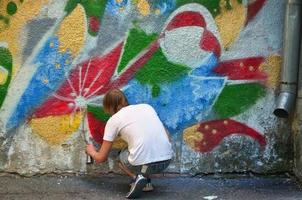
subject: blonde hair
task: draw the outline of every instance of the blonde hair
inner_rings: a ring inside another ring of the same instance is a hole
[[[118,89],[112,89],[106,94],[103,100],[103,105],[104,111],[111,114],[115,114],[116,113],[122,108],[129,105],[126,97],[122,91]]]

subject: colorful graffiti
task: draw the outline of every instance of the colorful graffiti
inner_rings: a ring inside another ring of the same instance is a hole
[[[65,8],[63,9],[66,11],[66,15],[68,15],[72,12],[73,12],[75,8],[79,5],[80,5],[84,8],[86,15],[87,20],[88,32],[90,35],[95,36],[97,35],[101,25],[101,23],[100,21],[104,13],[105,9],[106,1],[102,0],[92,1],[79,0],[81,1],[75,0],[69,0],[66,4]]]
[[[12,68],[12,57],[10,52],[7,48],[1,47],[0,48],[0,107],[1,107],[7,92],[8,87],[11,80]]]
[[[0,20],[1,24],[0,28],[0,32],[8,28],[11,22],[11,17],[17,13],[18,9],[18,4],[20,5],[24,2],[22,1],[18,1],[17,4],[15,2],[11,1],[7,2],[3,2],[1,7],[0,9],[1,9]]]
[[[266,145],[265,138],[255,130],[239,122],[235,121],[231,119],[225,119],[223,120],[215,120],[207,122],[204,122],[198,125],[185,129],[184,134],[184,139],[188,145],[196,151],[205,152],[211,151],[215,147],[227,136],[234,134],[242,134],[250,137],[256,140],[262,147]]]
[[[20,38],[24,37],[24,29],[25,25],[36,17],[37,17],[43,6],[47,5],[48,1],[47,0],[43,1],[35,1],[31,0],[25,1],[16,1],[2,0],[0,3],[0,39],[1,37],[0,45],[8,48],[12,55],[13,63],[12,74],[13,78],[19,70],[20,66],[24,64],[22,60],[22,47],[20,44]]]
[[[1,119],[8,134],[25,122],[30,126],[33,132],[52,144],[59,144],[66,140],[80,128],[81,123],[86,123],[94,140],[101,143],[105,124],[109,117],[102,109],[102,98],[107,91],[113,88],[120,88],[125,91],[130,103],[149,103],[156,109],[160,117],[172,134],[183,134],[184,141],[196,152],[209,152],[219,145],[222,140],[232,134],[244,135],[252,138],[262,146],[266,145],[265,136],[248,124],[232,119],[251,108],[260,99],[266,95],[266,87],[271,83],[269,73],[264,66],[278,64],[269,57],[263,56],[239,57],[225,59],[228,49],[248,23],[253,19],[265,4],[265,0],[257,0],[246,5],[240,0],[169,0],[161,1],[133,0],[83,1],[69,0],[62,8],[59,3],[55,8],[61,8],[49,29],[34,46],[29,57],[24,59],[20,69],[12,65],[14,56],[19,55],[18,51],[13,51],[12,56],[6,48],[0,48],[0,84],[1,94],[0,105]],[[98,48],[95,44],[97,38],[101,41],[102,32],[106,32],[106,19],[132,20],[123,36],[110,43],[102,54],[90,55],[93,49]],[[146,25],[145,20],[161,20],[160,31],[150,31],[149,26],[158,26],[154,24]],[[18,10],[9,3],[7,12],[11,17]],[[17,72],[6,95],[6,91],[11,80],[13,66]],[[7,41],[11,44],[16,39]],[[45,6],[53,6],[51,2]]]

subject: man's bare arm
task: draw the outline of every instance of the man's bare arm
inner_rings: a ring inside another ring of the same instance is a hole
[[[105,162],[107,159],[112,146],[113,142],[104,140],[102,144],[101,149],[98,151],[96,151],[92,144],[87,145],[86,152],[98,163]]]

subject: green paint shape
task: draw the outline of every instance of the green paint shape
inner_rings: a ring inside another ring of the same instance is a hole
[[[225,87],[219,97],[214,106],[214,108],[218,115],[222,118],[228,118],[239,114],[245,111],[253,105],[254,105],[259,98],[264,96],[265,94],[265,90],[264,86],[261,85],[256,83],[251,83],[249,84],[242,84],[225,86]]]
[[[160,87],[157,85],[153,85],[152,90],[152,96],[155,97],[159,96],[160,92]]]
[[[225,5],[225,8],[230,10],[232,7],[230,1],[231,0],[177,0],[177,7],[179,7],[186,4],[191,3],[197,3],[202,5],[208,9],[214,18],[218,15],[220,14],[220,2],[223,1],[224,1],[222,5]],[[238,3],[242,4],[242,0],[237,0]]]
[[[10,83],[12,74],[12,56],[10,52],[7,48],[0,47],[0,65],[8,71],[8,76],[6,82],[2,85],[0,85],[0,109],[6,96],[8,87]]]
[[[88,106],[87,111],[93,114],[93,116],[101,121],[106,122],[110,117],[110,115],[104,112],[103,108],[102,107]]]
[[[158,49],[147,63],[136,73],[135,77],[140,83],[145,84],[150,84],[153,88],[154,86],[153,92],[152,90],[153,97],[158,96],[159,92],[159,88],[157,88],[161,83],[165,83],[174,81],[178,79],[183,75],[188,72],[189,72],[190,68],[187,67],[182,65],[170,63],[164,55],[161,49]]]
[[[225,0],[226,2],[225,3],[225,7],[227,10],[231,10],[232,8],[232,6],[230,0]]]
[[[7,5],[7,13],[10,15],[14,15],[17,11],[17,5],[13,2],[9,2]]]
[[[100,21],[104,14],[107,1],[103,0],[69,0],[66,4],[65,8],[63,9],[67,12],[68,16],[76,7],[79,4],[84,8],[87,19],[88,23],[90,20],[90,17],[96,17],[94,18],[99,19]],[[88,29],[88,33],[93,36],[97,36],[97,32],[92,31],[89,26],[89,22],[88,24],[87,22]]]
[[[75,9],[78,4],[79,2],[80,4],[80,0],[69,0],[66,4],[64,9],[67,13],[68,15]]]
[[[220,5],[220,0],[177,0],[177,7],[179,7],[186,4],[193,3],[197,3],[202,5],[208,9],[213,16],[214,17],[215,17],[220,14],[220,8],[219,3]]]
[[[9,19],[9,18],[4,16],[0,14],[0,21],[2,21],[7,25],[8,25],[10,20]],[[1,31],[1,30],[0,29],[0,31]]]
[[[137,55],[144,49],[153,41],[156,39],[157,35],[158,34],[152,34],[148,35],[142,30],[138,28],[134,28],[129,31],[127,40],[125,45],[124,50],[120,63],[118,67],[118,72],[120,72],[126,67],[130,60],[131,60]]]

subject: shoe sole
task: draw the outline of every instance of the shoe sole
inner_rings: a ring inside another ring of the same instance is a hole
[[[149,188],[146,186],[144,187],[143,187],[142,191],[145,192],[149,192],[154,190],[154,186],[151,187],[153,188]],[[132,187],[132,184],[129,184],[130,188]],[[148,183],[147,182],[147,184],[148,184]]]
[[[144,187],[142,191],[145,192],[150,192],[154,190],[153,188],[151,189],[144,189]]]
[[[140,197],[143,191],[142,190],[145,186],[147,183],[147,179],[141,179],[141,180],[137,182],[136,187],[131,191],[130,191],[126,197],[126,198],[131,199],[137,198]]]

